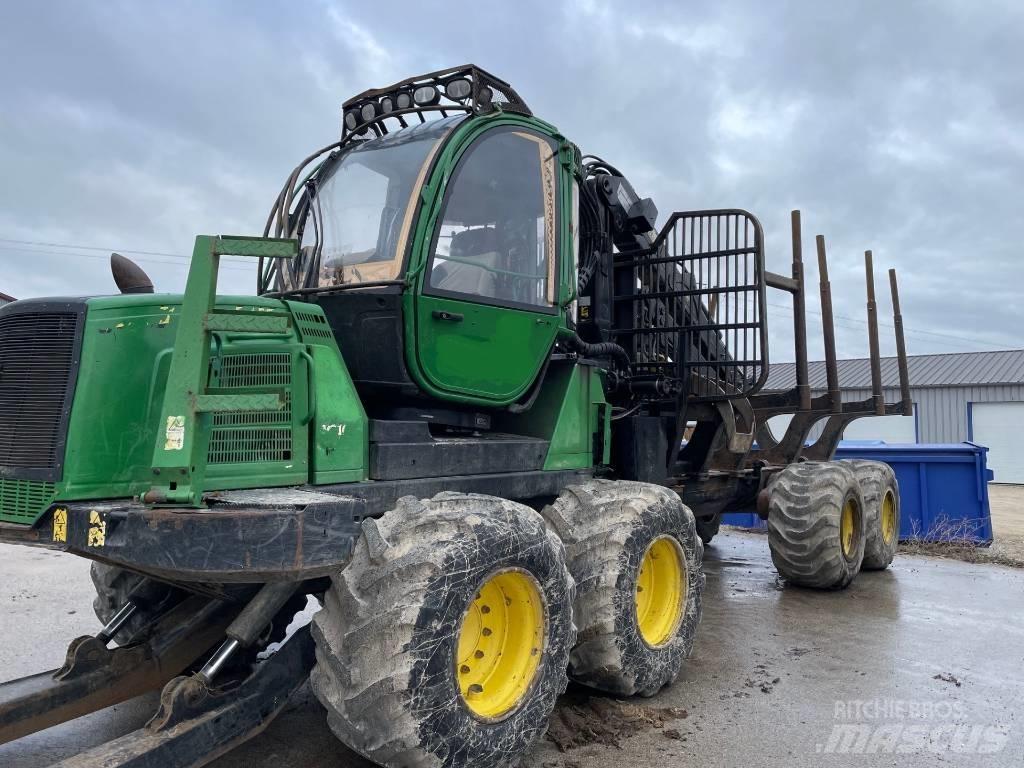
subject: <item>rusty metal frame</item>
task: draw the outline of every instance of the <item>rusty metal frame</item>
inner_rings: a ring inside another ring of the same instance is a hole
[[[867,290],[867,313],[872,376],[872,395],[861,401],[843,403],[839,378],[826,245],[823,235],[816,238],[827,383],[826,392],[814,397],[810,390],[806,318],[806,283],[804,271],[800,211],[791,212],[792,262],[790,276],[763,271],[763,286],[792,294],[796,384],[784,392],[753,391],[745,397],[735,396],[724,402],[692,402],[687,417],[698,422],[694,434],[682,449],[666,483],[676,489],[699,517],[706,518],[730,509],[748,509],[774,473],[797,461],[830,461],[846,426],[857,418],[878,415],[912,414],[902,320],[895,270],[889,270],[900,377],[900,401],[886,404],[882,386],[872,252],[865,252],[865,274]],[[784,414],[794,414],[784,435],[777,439],[766,425],[769,418]],[[806,444],[813,427],[824,419],[823,433],[812,445]]]
[[[902,318],[895,270],[889,270],[900,381],[900,400],[895,403],[885,403],[882,385],[878,330],[878,320],[872,251],[865,251],[865,273],[867,292],[867,312],[872,388],[872,395],[862,401],[842,402],[838,371],[835,336],[825,240],[820,234],[816,238],[825,353],[827,392],[812,399],[809,387],[807,354],[805,284],[803,274],[800,212],[792,211],[793,258],[792,279],[766,272],[766,282],[769,287],[785,290],[793,294],[796,359],[796,385],[786,392],[757,394],[751,399],[756,421],[758,450],[747,457],[746,467],[780,467],[801,460],[830,461],[846,426],[857,418],[879,415],[913,415]],[[777,440],[766,425],[770,417],[790,413],[794,414],[784,436]],[[825,419],[824,431],[812,445],[806,445],[807,438],[815,425]]]
[[[144,642],[108,650],[104,636],[82,636],[69,644],[65,664],[60,668],[0,684],[0,744],[10,741],[127,700],[147,691],[158,688],[180,673],[219,641],[240,606],[226,602],[195,596],[188,598],[155,621]]]
[[[236,684],[222,688],[211,688],[197,675],[175,677],[162,689],[158,711],[144,727],[55,764],[55,768],[197,768],[211,762],[263,731],[286,706],[291,695],[306,681],[315,661],[315,644],[307,626],[300,629],[272,656],[254,665],[248,675]]]

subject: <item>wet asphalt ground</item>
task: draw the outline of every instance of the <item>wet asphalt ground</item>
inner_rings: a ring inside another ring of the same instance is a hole
[[[651,699],[619,703],[572,690],[556,711],[557,725],[522,764],[542,768],[577,768],[619,766],[1020,766],[1024,760],[1024,570],[922,557],[903,557],[887,572],[861,574],[848,591],[833,593],[807,591],[778,585],[763,536],[727,531],[707,549],[704,616],[694,653],[680,681]],[[91,589],[86,561],[41,550],[0,546],[0,678],[9,679],[60,665],[69,639],[98,629],[90,607]],[[319,705],[304,686],[284,712],[264,733],[212,764],[219,768],[300,767],[362,768],[369,765],[340,746],[329,732]],[[152,694],[0,747],[0,767],[19,768],[46,766],[142,726],[155,708],[156,694]]]

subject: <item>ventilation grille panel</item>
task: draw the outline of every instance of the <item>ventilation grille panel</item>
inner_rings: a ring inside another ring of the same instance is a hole
[[[54,483],[20,480],[0,479],[0,521],[15,523],[32,524],[53,503],[56,493]]]
[[[62,462],[62,452],[67,424],[65,415],[73,379],[80,316],[74,312],[41,312],[12,313],[0,315],[0,465],[8,468],[56,471]]]
[[[248,353],[224,356],[221,360],[219,379],[215,386],[231,389],[254,387],[269,388],[289,386],[291,382],[291,355],[287,353]]]
[[[279,410],[244,412],[216,412],[212,414],[212,428],[207,458],[209,464],[248,464],[292,461],[293,444],[291,390],[292,380],[292,354],[286,353],[246,353],[223,356],[219,361],[219,376],[211,376],[211,384],[222,390],[249,390],[285,391],[285,406]]]

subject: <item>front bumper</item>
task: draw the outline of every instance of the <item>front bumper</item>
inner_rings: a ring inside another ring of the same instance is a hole
[[[347,563],[359,534],[365,503],[361,499],[288,489],[253,492],[226,492],[213,497],[207,510],[153,507],[131,500],[60,503],[52,505],[32,526],[0,523],[0,542],[57,549],[119,566],[170,581],[246,583],[317,578],[334,573]]]

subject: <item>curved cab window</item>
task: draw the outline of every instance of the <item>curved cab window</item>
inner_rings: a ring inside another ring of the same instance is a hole
[[[465,117],[458,116],[414,126],[374,139],[356,143],[326,168],[319,186],[314,209],[304,231],[303,246],[316,246],[318,234],[322,250],[317,284],[322,287],[395,279],[400,275],[416,203],[431,163],[443,140]]]
[[[555,148],[545,138],[521,131],[507,130],[485,135],[462,160],[451,182],[442,220],[436,238],[429,280],[430,293],[505,305],[550,308],[555,304]]]

